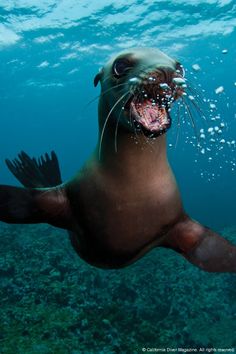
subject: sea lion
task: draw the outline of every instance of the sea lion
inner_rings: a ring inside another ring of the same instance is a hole
[[[81,169],[76,177],[66,183],[62,183],[57,158],[54,151],[50,158],[48,154],[38,160],[31,158],[23,152],[13,162],[6,160],[7,165],[13,173],[26,188],[0,185],[0,220],[10,223],[47,223],[68,230],[74,247],[80,256],[90,264],[103,268],[120,268],[130,264],[155,247],[167,247],[179,252],[188,260],[205,271],[214,272],[236,272],[236,247],[214,232],[191,219],[184,210],[177,184],[167,159],[166,148],[166,133],[171,125],[170,109],[173,102],[184,93],[183,66],[157,49],[138,48],[122,52],[110,60],[95,77],[94,85],[102,84],[98,110],[99,120],[99,137],[97,146],[93,154]]]

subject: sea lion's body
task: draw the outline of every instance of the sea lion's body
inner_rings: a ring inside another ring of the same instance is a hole
[[[175,180],[164,154],[159,165],[154,163],[156,155],[163,152],[153,152],[152,157],[153,161],[141,162],[146,157],[141,154],[134,162],[130,156],[135,152],[125,150],[123,158],[121,151],[118,158],[104,166],[95,157],[90,160],[89,164],[85,166],[76,178],[70,182],[66,187],[74,214],[79,221],[78,232],[83,235],[83,244],[80,249],[78,244],[78,251],[88,262],[107,267],[123,266],[131,262],[145,252],[158,244],[163,236],[183,215],[181,200]],[[138,168],[143,169],[142,173],[137,174]],[[134,144],[133,149],[139,150],[138,146]],[[87,249],[84,254],[82,248]],[[165,139],[164,135],[159,139]]]
[[[24,153],[19,156],[19,160],[7,161],[8,167],[27,189],[0,185],[0,220],[12,223],[31,223],[46,222],[68,230],[74,247],[80,256],[90,264],[104,268],[116,268],[123,267],[135,261],[151,249],[158,246],[171,248],[180,253],[192,263],[207,271],[224,272],[236,272],[236,248],[218,235],[188,217],[183,208],[180,193],[166,156],[166,139],[165,132],[172,126],[169,112],[172,102],[183,94],[183,78],[179,64],[159,51],[141,48],[122,53],[108,62],[95,78],[95,86],[100,81],[102,89],[99,104],[99,137],[97,147],[94,153],[81,169],[76,177],[70,181],[62,184],[55,154],[39,161],[30,158]],[[51,175],[54,171],[54,181]]]

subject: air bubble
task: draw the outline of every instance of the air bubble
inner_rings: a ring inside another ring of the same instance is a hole
[[[224,87],[222,86],[220,86],[215,89],[215,93],[218,94],[223,93],[224,89]]]
[[[210,108],[212,109],[216,109],[216,105],[212,103],[210,103]]]
[[[176,85],[181,86],[186,85],[185,79],[176,77],[177,78],[173,78],[173,81]]]
[[[196,71],[200,71],[201,70],[201,66],[200,68],[199,64],[193,64],[192,67],[193,70]]]
[[[134,83],[139,83],[140,81],[140,79],[136,77],[132,77],[134,78],[130,78],[129,81],[129,82]]]
[[[165,90],[170,89],[169,85],[166,83],[160,83],[159,85],[161,89]]]

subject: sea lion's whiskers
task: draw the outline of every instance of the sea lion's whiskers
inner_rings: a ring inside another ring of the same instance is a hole
[[[101,157],[101,153],[102,143],[105,131],[109,118],[111,114],[115,108],[126,95],[130,94],[130,90],[129,90],[120,97],[113,106],[109,112],[105,120],[102,130],[100,139],[99,150],[99,161]]]
[[[200,108],[201,105],[203,111],[204,108],[205,110],[204,105],[207,109],[208,108],[206,104],[206,102],[205,98],[202,98],[202,97],[198,91],[197,89],[192,86],[189,85],[188,84],[186,92],[187,90],[188,94],[193,95],[194,99],[198,102]]]
[[[87,103],[86,104],[84,107],[84,109],[90,105],[90,104],[94,102],[98,99],[103,96],[107,93],[115,88],[119,87],[120,86],[124,86],[128,84],[125,83],[121,83],[123,84],[119,84],[112,87],[104,91],[104,92],[99,95],[98,95],[91,100]]]
[[[118,152],[117,141],[118,130],[119,124],[120,119],[122,111],[122,107],[121,109],[116,123],[115,131],[115,135],[114,142],[115,153],[116,153]]]
[[[196,94],[198,95],[199,99],[205,103],[205,101],[206,103],[205,98],[200,90],[196,87],[196,83],[188,77],[187,80],[186,78],[187,83],[191,84],[187,87],[190,87],[195,93]]]
[[[206,103],[203,100],[201,101],[198,94],[197,94],[191,86],[188,86],[186,92],[188,95],[188,99],[195,107],[197,111],[198,109],[199,115],[200,116],[205,120],[207,120],[206,117],[205,110],[203,106],[203,103]],[[190,99],[189,96],[194,96],[193,97],[193,99]],[[190,92],[190,95],[189,94]]]
[[[194,119],[194,118],[190,109],[187,103],[183,97],[182,95],[181,99],[185,108],[186,108],[187,113],[190,119],[194,132],[196,138],[198,143],[199,143],[199,139],[198,134],[196,127],[196,125]]]
[[[115,133],[115,139],[114,143],[115,147],[115,151],[116,153],[118,152],[117,145],[117,139],[118,129],[119,123],[121,116],[122,110],[123,112],[123,107],[121,107],[120,112],[118,118],[116,122]],[[125,106],[128,101],[129,100],[127,100],[124,105]]]
[[[201,118],[203,118],[206,122],[206,119],[207,121],[206,116],[203,110],[202,109],[195,100],[196,99],[193,95],[193,99],[190,99],[188,96],[186,97],[188,101],[189,102],[193,105],[196,110],[196,111],[200,117]]]
[[[180,111],[182,107],[181,103],[178,103],[177,119],[177,131],[175,144],[175,148],[176,148],[178,143],[180,130],[180,126],[181,122],[180,117]]]

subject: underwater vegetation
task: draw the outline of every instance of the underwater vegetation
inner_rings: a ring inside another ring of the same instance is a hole
[[[197,269],[172,251],[163,249],[154,250],[133,265],[120,270],[105,270],[97,269],[83,262],[74,251],[65,232],[45,225],[24,226],[6,225],[1,222],[0,277],[0,296],[1,300],[0,315],[0,354],[36,354],[123,353],[140,353],[143,347],[171,348],[186,347],[216,347],[231,348],[236,347],[236,305],[235,301],[236,291],[236,277],[230,274],[220,274],[206,273]],[[236,228],[227,228],[220,232],[231,241],[236,232]]]

